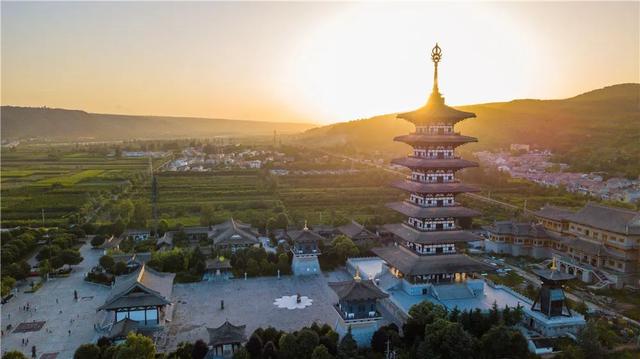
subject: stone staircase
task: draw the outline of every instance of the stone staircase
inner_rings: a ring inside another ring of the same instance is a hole
[[[473,291],[468,288],[466,284],[462,283],[458,283],[454,284],[446,284],[436,285],[432,287],[432,295],[439,300],[445,300],[462,299],[471,298],[475,297]]]

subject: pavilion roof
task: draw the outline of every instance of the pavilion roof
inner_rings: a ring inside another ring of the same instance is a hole
[[[550,205],[547,204],[533,214],[537,215],[536,216],[545,218],[557,221],[567,220],[573,213],[572,211],[568,209]]]
[[[208,259],[205,261],[207,270],[229,269],[233,268],[232,267],[229,259],[226,259],[218,257],[219,258],[212,259]]]
[[[373,253],[380,257],[390,265],[396,268],[405,275],[422,275],[446,273],[467,273],[493,271],[493,267],[471,258],[463,254],[424,255],[420,255],[402,246],[391,246],[387,247],[372,248]]]
[[[292,239],[295,243],[312,243],[322,241],[325,239],[322,236],[309,229],[305,229],[297,231],[290,231],[289,234]]]
[[[473,137],[452,134],[444,135],[427,134],[417,133],[413,133],[406,135],[402,135],[394,137],[394,141],[402,142],[410,144],[450,144],[459,145],[472,142],[477,142],[477,138]]]
[[[431,159],[412,156],[405,157],[393,159],[390,163],[410,168],[431,169],[459,169],[471,167],[478,167],[478,163],[458,158],[450,159]]]
[[[541,278],[545,280],[554,281],[562,281],[569,280],[575,278],[575,276],[558,270],[546,269],[534,269],[533,272]]]
[[[232,218],[225,222],[214,226],[213,229],[217,232],[213,239],[214,245],[225,244],[257,244],[258,242],[257,234],[252,230],[250,225],[241,223]]]
[[[479,216],[481,213],[475,210],[460,206],[434,207],[424,207],[405,201],[400,202],[394,202],[386,204],[387,207],[407,216],[419,218],[449,218],[451,217],[458,218]]]
[[[370,280],[352,280],[337,282],[332,282],[328,283],[329,287],[334,290],[341,300],[352,301],[358,301],[376,299],[381,299],[390,296],[380,289]]]
[[[337,230],[342,234],[350,238],[361,237],[365,237],[369,238],[373,237],[377,237],[377,235],[370,231],[364,226],[354,220],[351,221],[351,222],[342,226],[337,227]]]
[[[423,183],[406,179],[402,180],[397,180],[391,183],[393,187],[410,192],[421,193],[428,193],[433,194],[444,193],[442,194],[451,193],[479,192],[478,188],[473,186],[457,182],[449,183]]]
[[[247,340],[245,333],[246,325],[237,326],[233,325],[226,320],[220,327],[214,328],[207,328],[209,336],[209,345],[214,347],[226,344],[232,344],[245,342]]]
[[[425,231],[421,231],[403,223],[396,223],[383,225],[385,229],[390,232],[406,241],[421,244],[435,244],[458,243],[477,241],[483,240],[483,238],[468,231],[462,230]]]
[[[162,306],[170,304],[173,282],[175,275],[174,273],[164,273],[156,271],[143,264],[135,271],[117,280],[109,296],[103,305],[98,308],[98,310],[114,310],[120,308],[147,306]]]

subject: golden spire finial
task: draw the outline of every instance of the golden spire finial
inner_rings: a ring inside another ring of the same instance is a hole
[[[358,282],[361,280],[360,272],[359,267],[360,266],[356,266],[356,272],[354,278],[355,281]]]
[[[434,79],[433,90],[434,94],[439,92],[438,87],[438,64],[440,61],[442,57],[442,51],[437,42],[436,44],[432,50],[431,54],[431,58],[434,63],[435,68],[434,71]]]
[[[309,229],[307,224],[307,220],[305,220],[304,228],[302,229],[307,230]]]
[[[557,269],[556,257],[554,257],[556,256],[552,257],[552,262],[551,269],[552,271],[556,271]]]

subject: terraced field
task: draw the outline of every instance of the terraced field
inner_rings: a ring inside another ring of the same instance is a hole
[[[129,177],[144,173],[148,166],[147,159],[118,159],[98,154],[78,152],[65,152],[59,149],[53,150],[40,147],[26,147],[19,149],[2,151],[1,195],[2,227],[9,227],[23,225],[42,225],[42,209],[45,209],[45,221],[47,226],[54,226],[68,221],[70,216],[82,210],[86,212],[99,205],[98,198],[105,198],[129,185]]]

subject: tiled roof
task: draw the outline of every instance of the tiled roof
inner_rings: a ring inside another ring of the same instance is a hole
[[[396,268],[405,275],[421,275],[447,273],[473,273],[491,271],[493,267],[471,258],[463,254],[429,255],[419,255],[412,251],[402,246],[392,246],[388,247],[372,248],[373,253],[380,257],[392,266]]]
[[[125,337],[131,332],[135,332],[138,328],[138,322],[129,318],[125,318],[113,324],[110,331],[109,330],[108,338],[120,338]]]
[[[557,221],[565,220],[574,213],[570,210],[555,206],[550,205],[546,204],[548,205],[543,206],[540,210],[534,213],[537,216]]]
[[[410,144],[419,144],[423,143],[428,144],[438,144],[442,143],[451,144],[463,144],[471,142],[477,142],[477,138],[467,136],[457,135],[438,135],[424,134],[413,133],[406,135],[396,136],[393,140]]]
[[[436,244],[455,243],[477,241],[484,239],[468,231],[460,230],[432,231],[420,231],[403,223],[398,223],[394,224],[385,224],[383,228],[406,241],[421,244]]]
[[[477,117],[474,113],[457,110],[444,104],[444,98],[437,92],[433,92],[428,101],[424,106],[414,111],[405,113],[398,114],[397,117],[411,122],[415,124],[424,124],[444,122],[447,123],[455,123],[463,119]]]
[[[605,206],[591,202],[589,202],[581,209],[574,214],[570,216],[569,220],[576,223],[590,226],[596,228],[618,233],[629,234],[640,234],[640,212],[628,210]]]
[[[325,238],[309,229],[304,229],[302,230],[288,232],[293,241],[297,243],[306,243],[322,241]]]
[[[242,343],[246,341],[246,337],[245,332],[246,325],[237,326],[233,325],[226,320],[220,327],[214,328],[207,328],[209,336],[209,345],[213,347],[226,344]]]
[[[450,183],[423,183],[410,180],[397,180],[391,183],[391,185],[396,188],[410,192],[434,194],[437,193],[452,193],[475,192],[479,192],[478,188],[474,186],[456,182]]]
[[[457,158],[451,159],[431,159],[412,156],[405,157],[392,159],[390,163],[410,168],[446,169],[459,169],[473,167],[478,167],[478,163],[475,162]]]
[[[370,280],[347,280],[349,281],[333,282],[328,283],[329,287],[334,290],[340,299],[348,301],[355,301],[385,298],[389,296],[381,290]]]
[[[549,236],[544,228],[544,225],[526,222],[500,221],[496,221],[493,225],[487,227],[487,230],[492,233],[497,234],[505,235],[524,236],[534,238],[548,238]]]
[[[475,210],[460,206],[438,207],[422,207],[407,201],[389,203],[385,206],[407,216],[418,218],[447,218],[451,217],[458,218],[479,216],[481,213]]]
[[[164,273],[156,271],[143,264],[134,272],[118,279],[111,291],[111,294],[105,302],[98,310],[112,310],[120,308],[143,306],[161,306],[170,304],[173,282],[175,275],[174,273]]]
[[[376,235],[364,227],[364,226],[357,222],[352,220],[350,223],[344,225],[336,228],[340,233],[350,238],[353,238],[361,234],[367,237],[377,237]]]
[[[213,229],[217,232],[213,239],[214,245],[225,244],[258,244],[257,234],[252,230],[250,225],[244,224],[231,218],[231,219],[223,223],[214,226]]]

